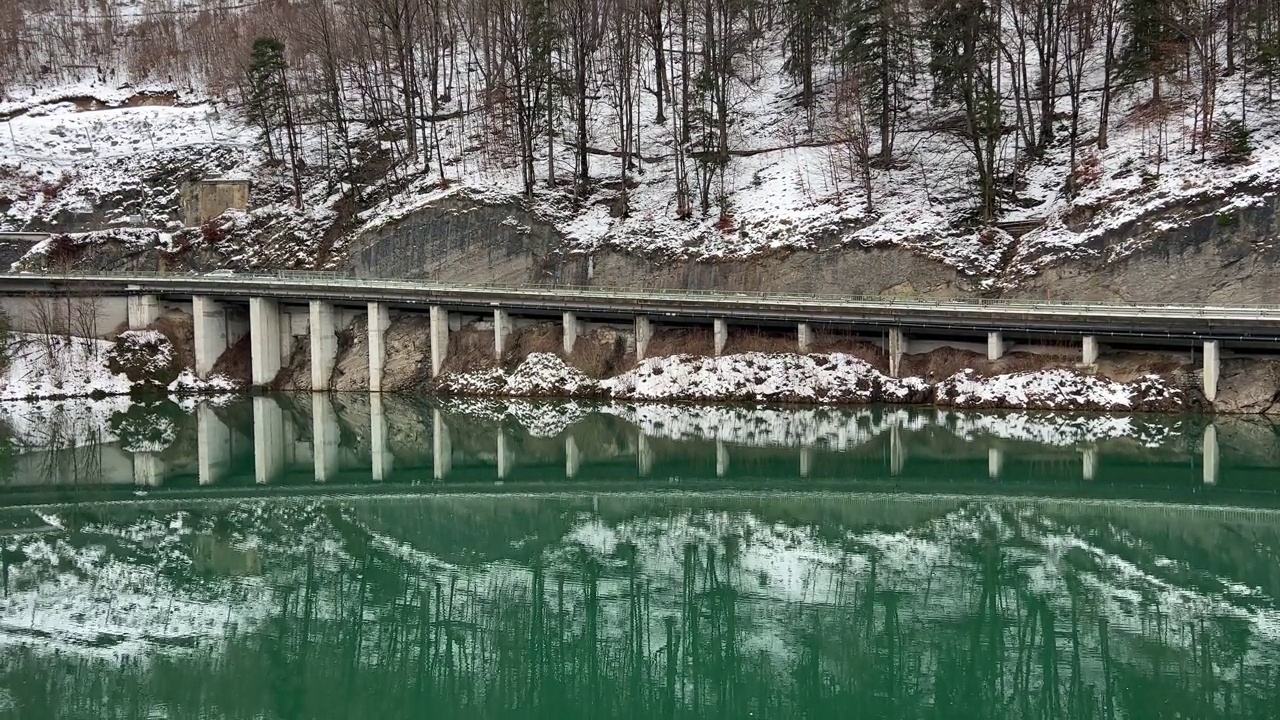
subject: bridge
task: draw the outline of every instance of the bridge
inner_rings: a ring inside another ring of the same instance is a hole
[[[367,313],[371,391],[380,391],[385,357],[385,335],[393,313],[429,314],[432,374],[440,373],[448,351],[448,337],[467,320],[492,319],[495,353],[500,356],[516,323],[559,319],[563,329],[563,349],[570,353],[587,322],[624,326],[631,332],[637,360],[643,359],[655,324],[708,325],[713,329],[715,355],[724,351],[732,325],[794,328],[797,352],[809,352],[818,326],[871,334],[887,348],[891,375],[898,375],[902,356],[931,344],[984,347],[991,361],[1014,349],[1031,349],[1066,340],[1079,344],[1081,365],[1092,366],[1098,361],[1100,342],[1183,352],[1200,350],[1205,397],[1216,400],[1222,343],[1241,349],[1274,349],[1280,340],[1280,307],[1195,306],[1022,301],[997,299],[934,300],[828,295],[774,295],[635,288],[463,285],[306,272],[238,273],[219,271],[203,274],[130,273],[124,274],[0,274],[0,296],[16,327],[21,327],[20,314],[39,298],[75,294],[102,298],[106,321],[140,330],[154,322],[164,307],[179,305],[194,317],[196,372],[204,377],[224,351],[247,333],[251,338],[253,383],[268,384],[280,370],[290,336],[310,336],[313,390],[326,390],[337,353],[336,333],[356,316]]]

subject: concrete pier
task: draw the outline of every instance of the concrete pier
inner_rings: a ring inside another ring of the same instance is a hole
[[[1082,343],[1082,364],[1086,366],[1096,365],[1099,357],[1099,345],[1096,336],[1084,336]]]
[[[1220,464],[1219,453],[1220,449],[1215,424],[1208,424],[1203,432],[1202,449],[1203,485],[1216,485],[1218,481]]]
[[[496,447],[497,475],[499,479],[506,479],[514,464],[506,433],[500,428],[497,433]]]
[[[193,296],[193,326],[196,374],[202,378],[206,378],[213,368],[216,362],[227,349],[229,340],[226,313],[222,305],[210,297],[202,296]]]
[[[132,461],[133,461],[134,481],[135,485],[157,487],[163,484],[166,471],[166,465],[156,452],[139,452],[133,454]]]
[[[330,382],[337,355],[337,345],[334,308],[330,302],[312,300],[309,306],[309,321],[311,388],[314,392],[329,391]]]
[[[391,472],[393,465],[393,456],[388,445],[388,426],[385,413],[384,400],[381,394],[371,394],[370,399],[370,410],[371,430],[370,435],[372,474],[372,479],[376,481],[384,481]]]
[[[441,374],[448,353],[449,333],[449,313],[445,308],[438,306],[432,306],[429,311],[430,325],[430,344],[432,377],[437,377]]]
[[[563,331],[563,350],[566,355],[571,355],[575,347],[577,337],[580,331],[579,323],[574,312],[564,312],[562,325]]]
[[[814,335],[812,327],[809,323],[799,323],[797,327],[798,345],[798,353],[805,354],[811,352],[814,341]]]
[[[714,355],[718,357],[722,355],[727,344],[728,334],[728,325],[726,320],[722,318],[716,318],[713,325],[714,341]]]
[[[988,448],[988,474],[991,479],[996,479],[1000,477],[1003,465],[1003,453],[1001,449],[997,448]]]
[[[901,475],[905,467],[907,451],[902,437],[901,428],[898,424],[890,425],[889,450],[889,455],[890,473],[895,476]]]
[[[280,313],[277,301],[269,298],[255,297],[250,299],[250,329],[252,358],[251,365],[252,384],[259,386],[266,385],[272,382],[280,371],[282,362]]]
[[[326,393],[312,393],[312,444],[314,472],[316,482],[327,482],[335,478],[339,470],[339,430],[338,419],[331,400]]]
[[[1005,351],[1003,337],[1002,333],[997,331],[988,332],[987,345],[987,359],[990,361],[995,361],[1002,358]]]
[[[368,302],[367,307],[367,323],[369,362],[369,390],[376,393],[383,391],[383,378],[386,361],[386,332],[390,324],[389,309],[385,303],[375,302]]]
[[[450,432],[444,420],[443,414],[438,410],[433,410],[432,419],[433,447],[433,467],[435,480],[440,481],[444,480],[451,471],[452,467],[452,450]]]
[[[507,310],[496,308],[493,312],[494,342],[495,358],[501,358],[506,348],[505,340],[512,332],[512,325],[510,316]]]
[[[255,474],[255,481],[259,484],[268,484],[283,472],[285,455],[284,420],[282,408],[271,398],[263,397],[255,397],[252,402],[253,412],[253,435]]]
[[[652,324],[648,316],[639,315],[635,317],[635,328],[634,332],[635,338],[635,353],[637,362],[642,361],[646,356],[647,348],[652,337]]]
[[[231,450],[231,437],[230,430],[217,416],[211,407],[202,403],[197,410],[197,441],[198,481],[200,485],[213,485],[224,477],[230,466]]]
[[[1203,348],[1203,359],[1202,382],[1203,391],[1207,400],[1211,402],[1216,401],[1220,371],[1220,353],[1219,342],[1215,340],[1204,341]]]
[[[158,297],[154,295],[137,295],[127,297],[127,321],[129,330],[140,330],[148,328],[160,317],[160,305]]]
[[[887,350],[889,359],[889,376],[896,378],[900,376],[902,356],[906,353],[907,343],[907,339],[903,330],[901,327],[894,327],[889,329],[888,334]]]
[[[811,447],[804,447],[800,449],[799,466],[800,477],[807,478],[811,475],[813,460],[813,452]]]
[[[718,478],[724,478],[728,475],[730,458],[727,447],[722,440],[716,440],[716,474]]]

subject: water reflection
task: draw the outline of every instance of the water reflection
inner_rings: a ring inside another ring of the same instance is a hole
[[[1175,510],[1144,505],[839,494],[649,494],[366,497],[304,501],[282,499],[198,500],[0,510],[4,567],[0,622],[0,697],[22,717],[498,717],[837,717],[1113,718],[1169,716],[1271,718],[1280,704],[1280,525],[1275,511]]]
[[[532,483],[598,482],[756,483],[764,478],[780,486],[837,482],[879,482],[937,491],[940,485],[970,487],[1057,486],[1061,492],[1130,493],[1136,488],[1164,488],[1204,498],[1206,493],[1273,493],[1280,455],[1277,427],[1265,419],[972,412],[892,408],[849,409],[558,403],[518,401],[430,401],[378,396],[306,394],[237,399],[227,404],[156,402],[136,405],[124,400],[0,405],[0,481],[13,492],[144,486],[150,491],[205,487],[265,488],[307,485],[376,487]]]

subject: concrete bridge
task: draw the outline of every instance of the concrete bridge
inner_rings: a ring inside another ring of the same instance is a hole
[[[100,298],[105,323],[139,330],[153,323],[165,307],[180,306],[194,317],[196,372],[207,375],[220,355],[247,333],[251,337],[253,383],[270,383],[281,368],[290,336],[310,336],[312,389],[326,391],[337,353],[336,333],[356,316],[367,313],[371,391],[380,391],[385,359],[385,334],[393,314],[428,313],[432,373],[439,374],[447,357],[449,333],[459,331],[466,320],[491,319],[497,356],[517,323],[558,319],[563,327],[563,349],[571,353],[586,323],[623,324],[633,329],[636,359],[643,359],[655,325],[707,325],[713,329],[715,355],[724,351],[733,325],[786,329],[795,335],[797,352],[809,352],[819,327],[869,335],[886,346],[891,374],[897,375],[903,355],[942,344],[983,349],[992,361],[1011,350],[1070,342],[1078,344],[1081,365],[1095,365],[1102,344],[1198,354],[1202,361],[1204,394],[1216,399],[1222,344],[1239,351],[1274,351],[1280,341],[1280,307],[1185,306],[991,300],[932,300],[803,295],[771,295],[662,290],[559,287],[516,288],[353,277],[339,274],[292,272],[244,274],[219,271],[203,274],[0,275],[0,295],[16,327],[21,327],[22,308],[41,297],[79,295]]]

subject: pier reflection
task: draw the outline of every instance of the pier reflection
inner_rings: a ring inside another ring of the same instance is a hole
[[[224,404],[157,402],[138,404],[117,400],[0,406],[0,442],[9,450],[0,460],[0,480],[12,493],[129,486],[157,490],[231,487],[496,485],[509,488],[562,483],[747,483],[765,479],[774,486],[824,487],[832,483],[864,483],[933,492],[942,487],[1004,489],[1032,487],[1053,492],[1121,493],[1164,488],[1201,497],[1275,493],[1280,463],[1279,427],[1264,419],[1181,416],[1124,416],[1002,412],[957,412],[925,408],[793,408],[479,400],[443,401],[363,394],[297,394],[238,399]]]

